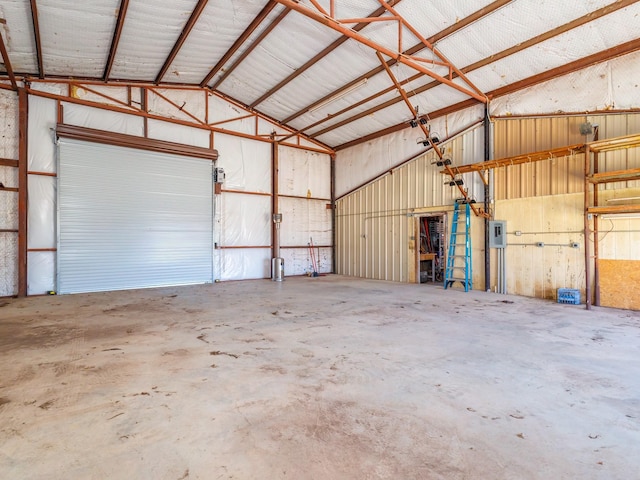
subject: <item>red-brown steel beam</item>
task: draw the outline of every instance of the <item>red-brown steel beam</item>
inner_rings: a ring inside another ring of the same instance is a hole
[[[296,69],[295,71],[272,88],[251,104],[250,106],[253,107],[257,106],[283,87],[292,81],[337,48],[348,40],[348,37],[342,36],[328,46],[304,64]],[[386,12],[386,8],[382,7],[374,11],[369,17],[378,18]],[[351,28],[356,32],[360,31],[370,23],[367,22],[360,22]],[[388,3],[394,5],[398,4],[402,0],[393,0]]]
[[[501,8],[514,0],[497,0],[462,19],[445,29],[428,38],[429,43],[433,44],[462,29]],[[364,80],[380,73],[384,70],[383,67],[376,67],[345,85],[310,104],[283,120],[283,123],[287,124],[320,104],[350,88],[351,86],[359,83]],[[407,55],[413,55],[426,48],[421,42],[402,52]],[[387,66],[392,66],[397,63],[395,59],[387,61]]]
[[[17,90],[18,88],[16,80],[11,64],[1,31],[0,32],[0,53],[2,57],[8,75],[13,89]],[[0,23],[5,23],[4,18]]]
[[[275,0],[280,3],[315,21],[324,25],[354,40],[387,56],[395,59],[399,62],[437,80],[441,83],[446,85],[473,98],[482,103],[486,102],[486,97],[473,90],[455,83],[451,80],[440,75],[421,65],[402,52],[395,51],[365,37],[340,23],[340,21],[322,14],[292,0]]]
[[[270,0],[256,17],[252,21],[249,25],[229,49],[217,63],[209,72],[199,85],[204,88],[211,80],[222,68],[246,41],[250,36],[259,26],[269,14],[277,5],[276,0]],[[236,67],[239,62],[237,62],[233,65],[232,70]],[[215,89],[220,82],[219,80],[213,87]],[[283,12],[285,16],[288,11]]]
[[[159,84],[177,55],[191,31],[197,22],[208,2],[208,0],[199,0],[172,49],[155,79],[155,85]]]
[[[433,44],[426,39],[422,34],[405,19],[385,0],[379,0],[379,2],[387,11],[401,19],[402,25],[410,31],[415,37],[419,39],[421,44],[425,45],[433,54],[439,58],[443,65],[449,67],[451,72],[454,72],[475,92],[480,95],[480,99],[486,102],[487,100],[483,92],[470,81],[461,70],[456,67],[446,56],[436,49]],[[449,79],[451,80],[451,74],[450,72]],[[418,60],[415,57],[414,60]]]
[[[414,119],[418,120],[418,112],[414,106],[411,103],[406,93],[400,84],[380,53],[376,52],[379,60],[410,111]],[[431,147],[438,157],[439,159],[443,159],[443,153],[436,143],[432,140],[429,129],[422,121],[418,121],[418,125],[425,136],[425,140]],[[486,216],[482,210],[476,207],[474,203],[469,201],[468,190],[463,187],[460,183],[454,181],[454,184],[458,190],[470,206],[476,216]],[[445,162],[444,165],[445,169],[450,176],[453,181],[456,175],[452,170],[450,165]]]
[[[16,169],[19,165],[18,161],[17,160],[2,158],[0,158],[0,166],[16,167]]]
[[[609,60],[635,52],[640,50],[640,38],[639,38],[583,58],[570,63],[530,77],[486,93],[489,98],[498,98],[530,87],[589,67]],[[407,128],[407,123],[403,122],[349,142],[333,147],[336,151],[351,147],[380,137]],[[429,113],[431,119],[437,118],[469,108],[478,104],[473,99],[469,99]]]
[[[609,5],[589,14],[585,15],[566,24],[560,26],[507,49],[478,61],[461,69],[462,73],[468,73],[483,67],[533,46],[573,29],[595,20],[627,6],[637,2],[639,0],[620,0],[614,4]],[[312,137],[324,134],[332,130],[375,113],[383,109],[402,101],[402,98],[394,98],[341,121],[315,133]],[[410,96],[418,95],[438,86],[440,82],[434,81],[412,90]],[[324,119],[300,130],[304,132],[314,127],[331,119],[333,117],[328,117]],[[389,91],[385,90],[374,94],[363,101],[368,102]],[[412,81],[418,78],[418,76],[414,76],[409,79]],[[343,109],[342,114],[347,112]]]
[[[37,5],[36,0],[31,0],[30,4],[34,35],[39,78],[44,78],[45,75],[44,72],[42,51],[41,38],[39,24],[39,18]]]
[[[28,126],[28,95],[25,88],[18,88],[18,108],[19,112],[18,123],[19,136],[18,155],[18,267],[18,296],[23,297],[27,295],[27,264],[28,244],[27,240],[28,208],[28,158],[27,154]]]
[[[129,3],[129,0],[121,0],[120,8],[119,9],[113,36],[109,52],[103,75],[103,81],[108,81],[114,61],[124,24],[125,18]]]

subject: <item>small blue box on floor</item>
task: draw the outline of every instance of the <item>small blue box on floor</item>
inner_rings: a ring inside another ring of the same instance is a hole
[[[576,289],[560,288],[557,291],[557,299],[558,303],[580,305],[580,291]]]

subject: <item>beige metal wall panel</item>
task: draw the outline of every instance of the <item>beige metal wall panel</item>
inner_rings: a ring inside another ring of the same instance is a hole
[[[501,158],[581,143],[592,140],[580,134],[580,125],[588,121],[593,125],[599,125],[599,139],[611,138],[640,132],[640,113],[608,114],[593,116],[537,117],[527,118],[497,119],[494,123],[494,158]],[[559,195],[584,191],[584,155],[577,154],[562,158],[553,158],[538,162],[496,169],[494,180],[494,200],[513,199],[549,195]],[[640,166],[640,148],[608,152],[600,156],[600,170],[621,170]],[[624,182],[604,185],[599,188],[609,190],[640,185],[640,182]]]
[[[507,279],[507,293],[541,298],[556,299],[557,288],[569,288],[580,289],[584,299],[584,241],[583,218],[583,194],[566,194],[558,195],[497,201],[495,205],[495,218],[507,221],[507,237],[508,245],[506,251]],[[492,274],[492,290],[496,287],[495,268]],[[574,242],[580,246],[576,249],[570,245]],[[542,242],[545,246],[537,246],[537,242]]]
[[[627,114],[589,116],[588,121],[595,125],[599,125],[599,138],[604,139],[640,133],[640,114],[634,114],[631,113]],[[632,168],[640,168],[640,148],[633,148],[629,149],[616,150],[600,154],[599,161],[599,171],[605,171],[620,170]],[[601,192],[605,190],[617,190],[628,187],[636,187],[640,186],[640,181],[634,181],[632,182],[620,182],[601,185],[599,188]]]
[[[415,239],[416,217],[420,212],[451,211],[455,198],[460,196],[457,189],[448,185],[449,177],[441,173],[442,168],[432,164],[437,157],[434,152],[428,152],[391,171],[368,185],[336,201],[337,273],[375,279],[405,282],[416,282],[416,266]],[[446,154],[452,158],[454,166],[482,161],[483,129],[474,129],[440,146]],[[473,242],[479,249],[474,248],[474,257],[478,262],[474,276],[475,285],[482,281],[482,250],[483,244],[481,223],[473,222],[472,235],[477,238]],[[483,186],[478,174],[464,174],[465,185],[478,201],[482,201]]]

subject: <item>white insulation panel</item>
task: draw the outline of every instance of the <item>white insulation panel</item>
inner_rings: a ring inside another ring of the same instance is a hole
[[[55,230],[56,220],[56,188],[57,180],[55,177],[36,175],[28,175],[28,187],[29,191],[28,202],[28,248],[33,249],[56,248],[56,234]]]
[[[55,291],[56,285],[56,252],[28,252],[27,265],[28,270],[27,281],[27,291],[28,295],[41,295],[51,291]]]
[[[148,119],[148,137],[155,139],[168,141],[182,144],[208,148],[210,143],[210,132],[205,129],[196,128],[153,119]]]
[[[291,246],[302,247],[309,244],[311,237],[315,245],[324,246],[330,246],[332,242],[331,225],[331,210],[326,208],[327,202],[320,200],[311,200],[304,198],[295,198],[279,197],[279,209],[283,216],[281,227],[281,238],[280,242],[281,246]]]
[[[63,103],[63,123],[77,126],[137,136],[143,136],[144,132],[144,121],[142,117],[96,108],[70,103]]]
[[[315,260],[315,270],[313,263],[311,253],[311,249],[309,248],[281,248],[280,255],[284,260],[284,266],[285,276],[298,275],[308,275],[312,274],[314,270],[318,273],[332,273],[332,247],[317,247],[313,249]]]
[[[245,248],[243,249],[217,249],[214,254],[214,268],[216,272],[216,278],[223,281],[233,280],[254,279],[270,278],[271,274],[271,248],[255,248],[249,249]]]
[[[278,160],[278,194],[302,197],[312,197],[330,200],[331,192],[331,160],[329,155],[296,148],[280,146]]]
[[[238,106],[231,103],[216,95],[209,94],[208,103],[208,122],[218,128],[232,131],[249,135],[255,134],[255,118],[242,109]],[[217,139],[219,134],[214,134],[214,146],[216,146]]]
[[[147,102],[147,106],[149,113],[163,116],[169,118],[174,118],[190,122],[205,120],[205,97],[206,93],[202,91],[182,89],[158,89],[149,92]]]
[[[16,233],[10,232],[0,232],[0,297],[11,296],[17,294],[18,288],[18,264],[17,260],[18,252],[18,237]]]
[[[18,140],[19,136],[18,121],[18,96],[13,92],[0,90],[0,158],[14,159],[18,159]]]
[[[17,229],[18,221],[18,192],[0,190],[0,228],[5,229]],[[18,187],[18,169],[13,167],[0,166],[0,182],[6,187]]]
[[[173,0],[169,2],[161,2],[141,1],[129,2],[129,5],[111,75],[112,78],[122,78],[142,80],[155,79],[194,9],[198,0]]]
[[[111,43],[115,26],[119,2],[118,0],[103,0],[99,2],[80,2],[73,0],[38,0],[37,5],[42,48],[42,57],[45,71],[51,75],[98,77],[102,74],[108,55],[108,47]]]
[[[223,186],[225,189],[261,193],[271,193],[271,144],[241,137],[223,134],[216,134],[214,144],[218,154],[217,167],[224,169],[226,178]]]
[[[220,202],[220,209],[216,208],[216,211],[220,211],[220,246],[269,246],[271,242],[271,196],[241,194],[226,192],[216,197],[216,201]]]
[[[28,163],[30,171],[52,173],[56,173],[55,146],[55,128],[57,120],[57,104],[56,100],[31,95],[29,96],[28,135]]]

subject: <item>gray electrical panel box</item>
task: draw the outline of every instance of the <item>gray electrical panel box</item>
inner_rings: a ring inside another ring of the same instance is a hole
[[[506,221],[501,221],[498,220],[494,221],[490,221],[489,224],[490,233],[489,236],[489,244],[490,248],[505,248],[507,243],[506,236]]]

